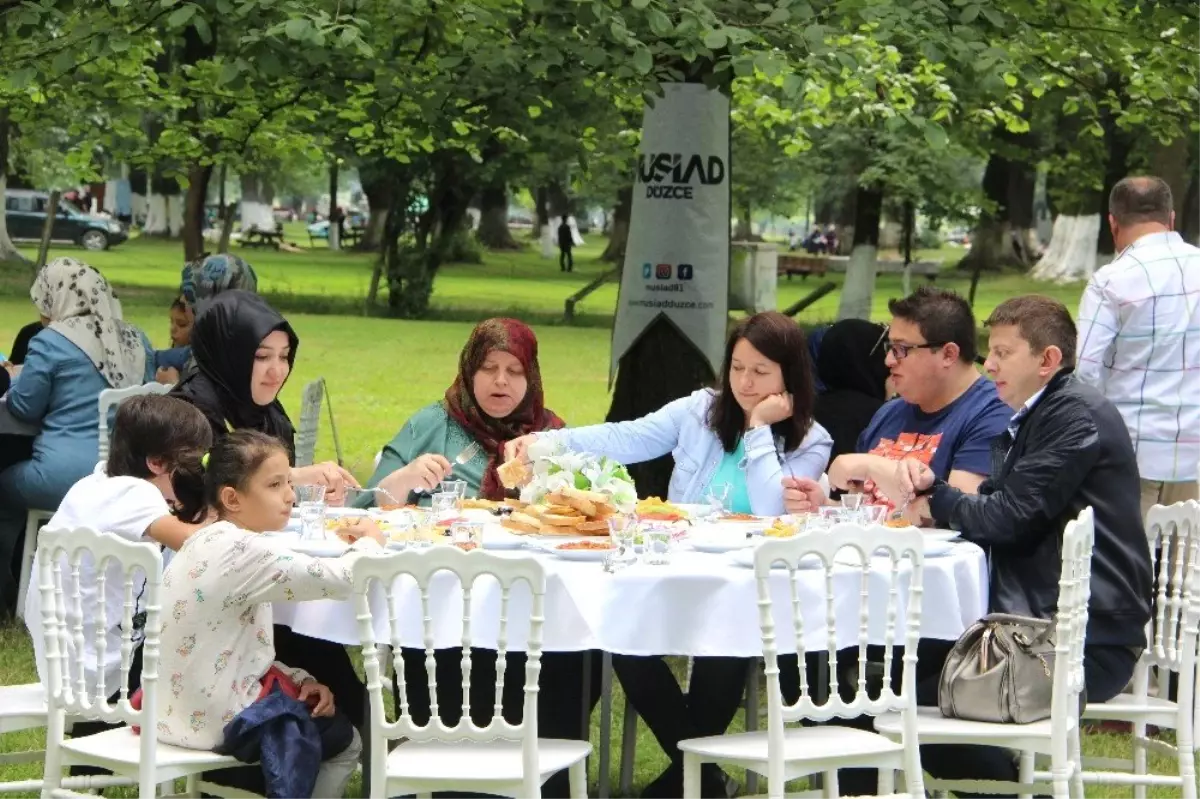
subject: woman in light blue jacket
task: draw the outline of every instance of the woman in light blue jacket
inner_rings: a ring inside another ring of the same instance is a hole
[[[508,442],[507,458],[523,457],[532,441],[549,439],[571,450],[607,456],[627,465],[671,454],[675,461],[667,499],[683,503],[702,502],[714,485],[728,484],[727,508],[735,512],[766,516],[784,513],[782,478],[786,477],[818,479],[825,467],[832,444],[830,436],[813,419],[815,396],[811,364],[803,333],[790,317],[770,311],[743,320],[732,332],[724,356],[720,388],[696,391],[638,420],[537,433]],[[685,697],[662,658],[613,655],[613,666],[627,694],[671,760],[671,766],[648,787],[642,796],[682,796],[682,757],[677,745],[681,739],[724,734],[740,704],[749,659],[715,657],[695,658],[689,694]],[[713,763],[702,770],[701,796],[725,796],[722,773]]]

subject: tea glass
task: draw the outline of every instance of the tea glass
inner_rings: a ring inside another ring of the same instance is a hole
[[[325,538],[325,522],[326,508],[325,501],[326,485],[302,485],[295,488],[301,526],[301,538],[305,540],[321,540]]]

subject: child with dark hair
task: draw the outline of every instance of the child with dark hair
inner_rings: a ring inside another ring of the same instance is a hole
[[[194,312],[181,295],[170,305],[170,326],[169,333],[171,341],[171,349],[155,351],[156,380],[161,383],[174,384],[178,381],[191,355],[191,331],[194,320]]]
[[[204,416],[188,403],[168,397],[151,395],[129,398],[117,410],[109,459],[71,487],[46,527],[54,529],[86,527],[134,540],[152,540],[176,551],[206,518],[201,458],[211,444],[211,430]],[[104,597],[98,596],[98,578],[94,564],[87,558],[80,564],[79,583],[84,626],[90,625],[94,608],[103,601],[109,626],[103,663],[96,652],[86,651],[84,673],[89,692],[94,690],[102,673],[105,687],[116,693],[120,687],[122,621],[124,617],[124,587],[118,566],[109,567]],[[46,675],[39,586],[35,579],[27,588],[25,620],[33,642],[39,676]],[[135,659],[128,678],[131,692],[140,682],[140,657]],[[141,613],[141,587],[136,591],[135,628]],[[64,591],[73,591],[74,578],[64,573]],[[74,627],[73,607],[67,607],[67,626]],[[68,661],[76,660],[76,654],[68,652]],[[135,646],[140,640],[140,629],[135,634]],[[32,573],[39,574],[36,559]]]
[[[241,752],[235,732],[268,709],[259,703],[281,704],[272,685],[311,711],[311,719],[321,739],[322,762],[297,762],[297,769],[312,768],[308,784],[290,784],[288,795],[342,796],[362,748],[358,733],[341,715],[335,717],[335,696],[304,670],[276,662],[271,602],[348,597],[351,567],[356,559],[378,551],[383,539],[377,527],[367,519],[340,534],[352,545],[340,558],[315,558],[287,549],[259,533],[282,529],[288,523],[294,499],[288,451],[279,439],[251,429],[230,432],[212,447],[205,469],[205,496],[219,520],[193,535],[164,572],[162,603],[168,617],[163,626],[160,668],[170,692],[159,715],[158,740],[189,748]]]

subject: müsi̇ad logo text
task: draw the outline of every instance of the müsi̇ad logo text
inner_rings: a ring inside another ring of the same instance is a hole
[[[639,155],[638,166],[638,181],[645,186],[647,198],[671,199],[693,199],[693,184],[708,185],[718,185],[724,182],[726,174],[725,164],[719,156],[711,155],[706,158],[699,154],[667,153],[648,153]]]

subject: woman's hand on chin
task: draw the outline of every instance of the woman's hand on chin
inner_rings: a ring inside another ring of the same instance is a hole
[[[358,488],[359,484],[352,474],[334,462],[326,462],[305,467],[292,468],[292,479],[293,485],[326,485],[325,503],[329,506],[337,507],[344,504],[346,496],[347,488]]]
[[[405,501],[411,492],[436,490],[441,482],[449,477],[453,467],[449,460],[437,453],[424,453],[405,466],[393,472],[382,480],[378,486],[400,501]]]
[[[753,409],[750,414],[749,427],[769,426],[775,424],[791,417],[793,412],[793,403],[791,393],[783,393],[769,395],[761,400]]]

